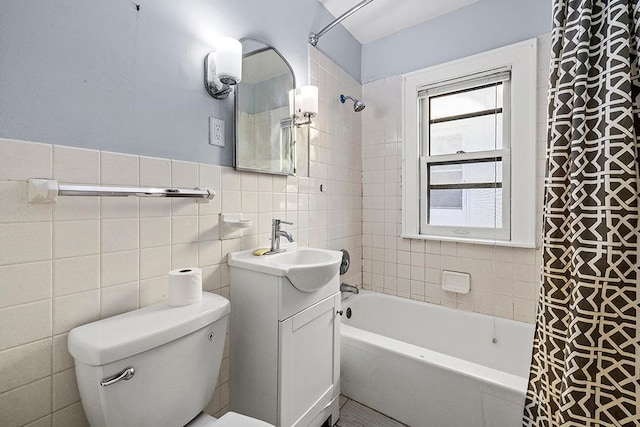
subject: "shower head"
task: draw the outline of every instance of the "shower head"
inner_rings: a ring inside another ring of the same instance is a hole
[[[341,103],[345,103],[347,99],[351,99],[354,103],[354,112],[358,112],[362,111],[365,107],[364,103],[357,99],[350,96],[346,96],[342,94],[340,96]]]

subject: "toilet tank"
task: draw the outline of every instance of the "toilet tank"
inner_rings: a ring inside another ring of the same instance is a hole
[[[222,358],[229,311],[229,301],[221,296],[205,292],[200,303],[179,307],[171,307],[165,302],[81,326],[72,330],[68,337],[68,348],[75,361],[76,376],[84,410],[92,427],[165,426],[170,427],[183,426],[200,413],[212,398]],[[135,369],[134,377],[106,386],[100,386],[101,381],[130,367]]]

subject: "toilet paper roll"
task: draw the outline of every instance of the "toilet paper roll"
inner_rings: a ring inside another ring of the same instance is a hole
[[[182,306],[196,303],[202,300],[202,273],[200,268],[185,268],[173,270],[169,272],[169,278],[168,301],[170,306]]]

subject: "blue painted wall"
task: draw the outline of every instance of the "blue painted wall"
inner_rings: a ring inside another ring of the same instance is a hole
[[[552,0],[482,0],[466,7],[409,28],[363,46],[362,53],[362,74],[361,81],[365,83],[386,77],[420,69],[532,38],[551,31]]]
[[[0,137],[226,165],[232,163],[233,121],[233,95],[222,102],[209,97],[203,86],[203,61],[217,36],[254,37],[276,46],[291,63],[299,86],[308,82],[307,45],[308,33],[319,29],[335,18],[316,0],[27,0],[0,0]],[[317,47],[354,76],[360,77],[361,44],[339,25],[323,38]],[[208,116],[225,119],[227,148],[222,149],[208,144]],[[134,1],[141,6],[136,10]]]
[[[308,83],[307,40],[309,31],[318,31],[335,18],[316,0],[137,0],[140,10],[129,0],[0,0],[0,137],[226,165],[232,163],[233,123],[233,96],[223,101],[214,100],[203,90],[203,60],[217,36],[254,37],[276,46],[291,63],[299,86]],[[549,31],[551,26],[551,0],[482,0],[467,7],[362,46],[340,25],[323,36],[317,47],[351,74],[364,82],[418,69],[530,38]],[[225,119],[227,148],[208,145],[208,116]]]

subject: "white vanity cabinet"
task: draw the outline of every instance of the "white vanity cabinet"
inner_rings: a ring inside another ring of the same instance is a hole
[[[302,292],[291,285],[286,277],[275,276],[231,266],[230,365],[230,410],[266,421],[279,427],[304,426],[320,427],[330,416],[333,425],[338,419],[340,374],[339,345],[340,306],[339,277],[338,273],[322,287],[313,292]]]

